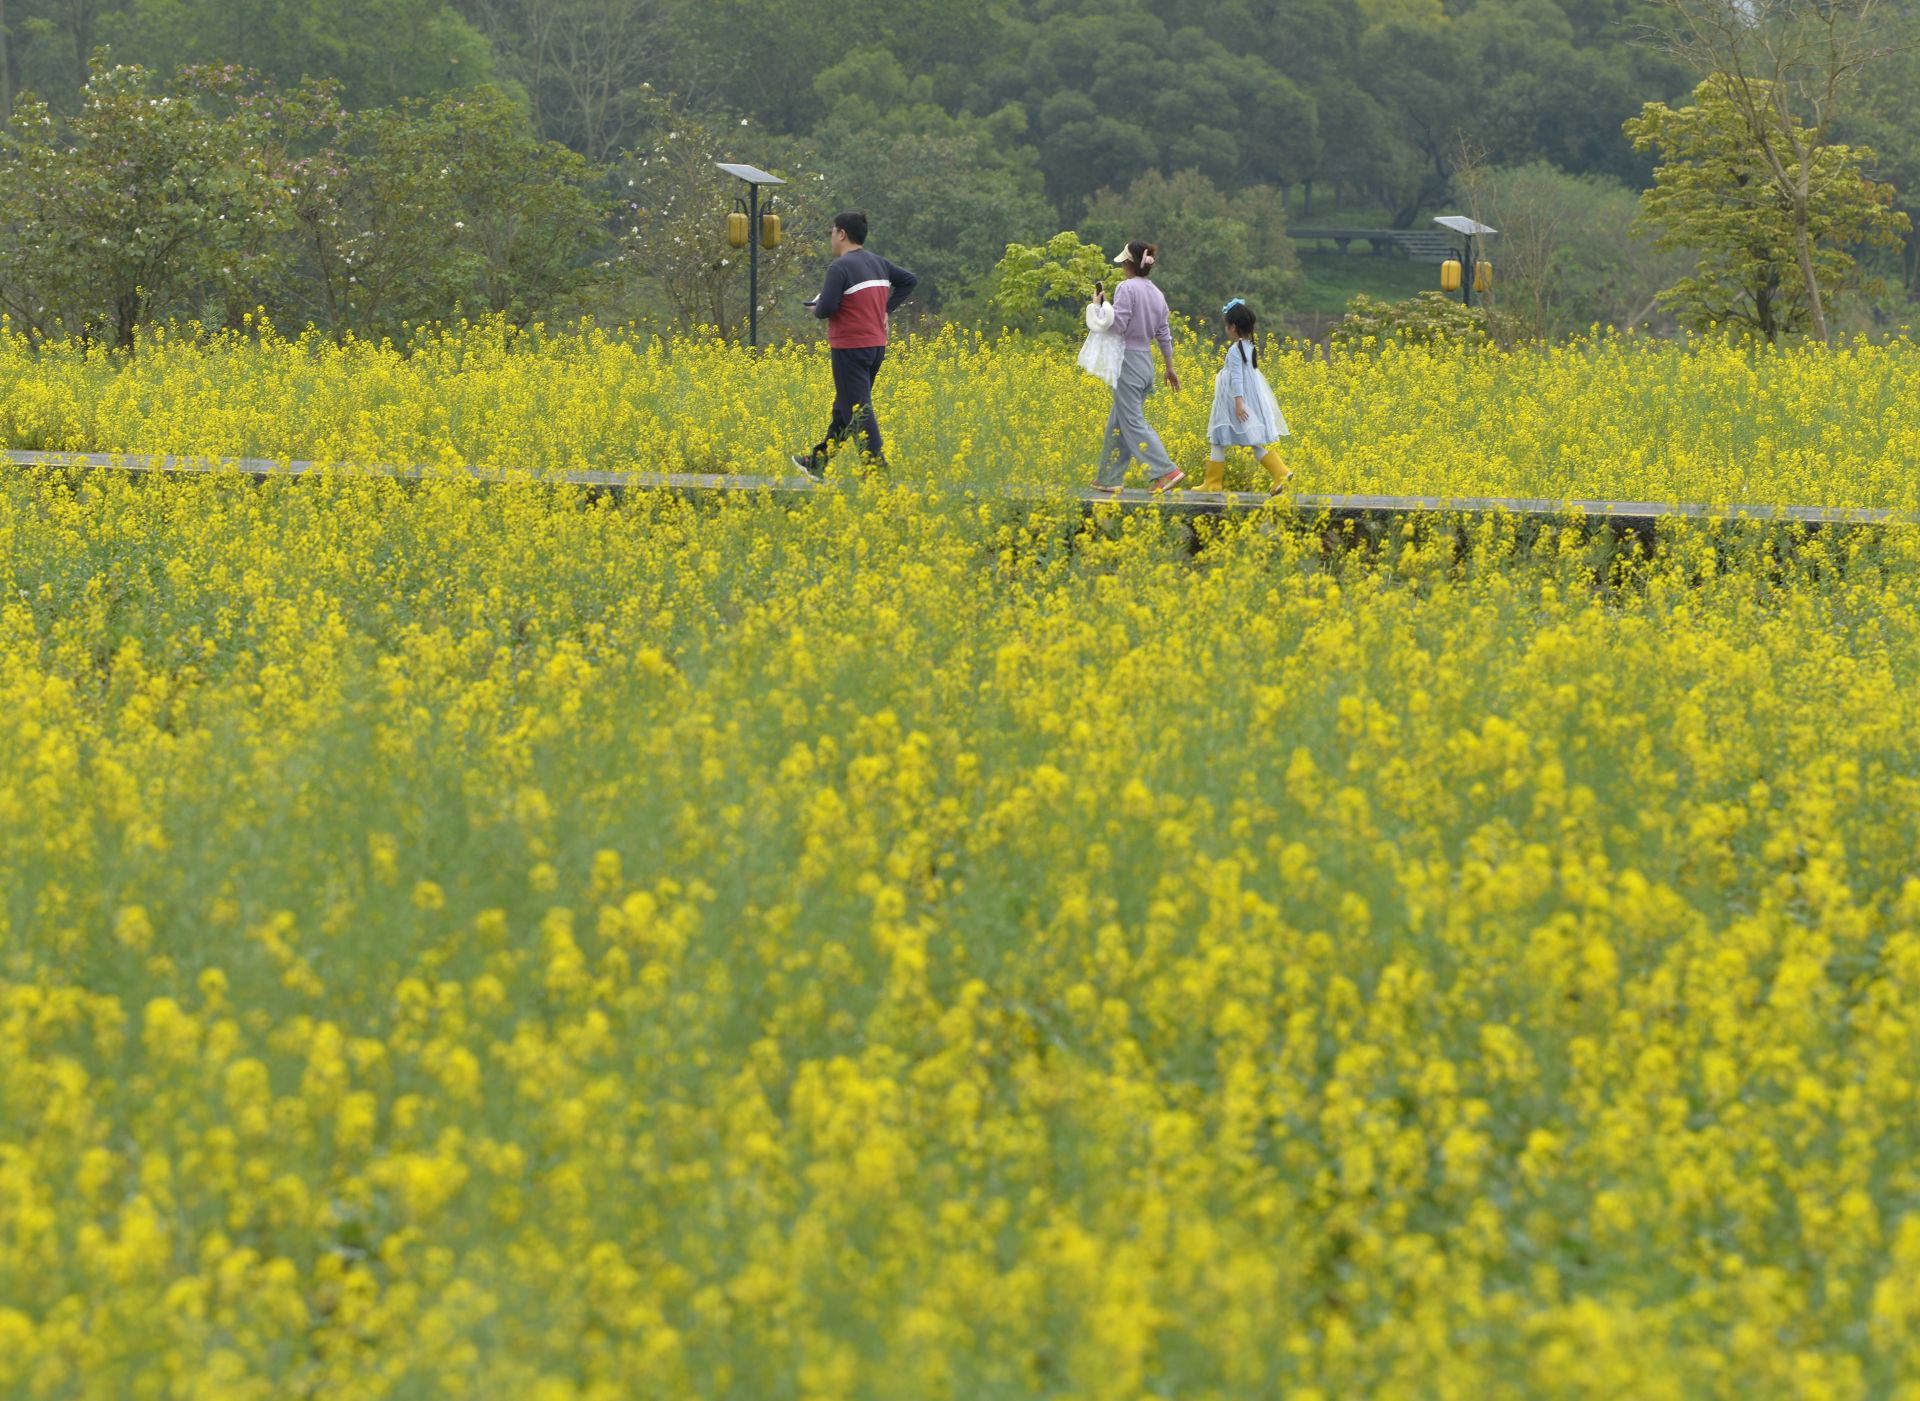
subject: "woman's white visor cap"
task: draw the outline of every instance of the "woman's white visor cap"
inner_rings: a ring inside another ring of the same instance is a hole
[[[1126,264],[1131,262],[1132,258],[1128,249],[1124,248],[1112,260],[1113,264],[1118,265]]]

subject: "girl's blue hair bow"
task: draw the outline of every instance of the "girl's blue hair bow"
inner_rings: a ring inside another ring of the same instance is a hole
[[[1236,296],[1221,308],[1221,314],[1224,314],[1236,306],[1246,305],[1244,299]]]

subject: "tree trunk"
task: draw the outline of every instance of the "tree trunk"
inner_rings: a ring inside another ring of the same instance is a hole
[[[1756,104],[1747,108],[1746,119],[1770,169],[1776,190],[1789,202],[1794,228],[1795,260],[1804,282],[1812,330],[1823,344],[1831,344],[1821,292],[1815,277],[1810,220],[1812,167],[1820,146],[1815,143],[1803,143],[1794,132],[1791,113],[1780,107],[1763,108]],[[1796,163],[1792,174],[1773,143],[1776,137],[1789,145]],[[1772,125],[1777,115],[1778,126]]]
[[[1814,333],[1823,344],[1830,345],[1831,341],[1821,293],[1816,279],[1812,256],[1812,243],[1805,204],[1796,200],[1795,221],[1797,263],[1806,286],[1810,317]]]
[[[135,348],[137,328],[142,316],[142,299],[137,292],[127,292],[116,298],[115,311],[115,336],[117,348],[130,352]]]

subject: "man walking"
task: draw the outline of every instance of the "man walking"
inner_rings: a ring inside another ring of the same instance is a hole
[[[873,383],[887,352],[889,314],[913,292],[918,280],[914,274],[865,249],[869,221],[863,212],[836,214],[830,240],[835,259],[829,266],[821,293],[811,303],[815,316],[827,320],[835,399],[827,436],[809,452],[792,456],[794,465],[818,481],[833,449],[857,430],[864,430],[866,452],[876,466],[885,467],[883,443],[872,400]]]

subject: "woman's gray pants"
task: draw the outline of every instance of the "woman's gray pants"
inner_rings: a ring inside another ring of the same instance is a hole
[[[1127,350],[1113,393],[1112,406],[1106,428],[1103,456],[1097,480],[1101,486],[1114,487],[1123,483],[1130,458],[1139,460],[1155,479],[1175,469],[1157,433],[1144,417],[1144,401],[1153,389],[1155,375],[1150,353]]]

